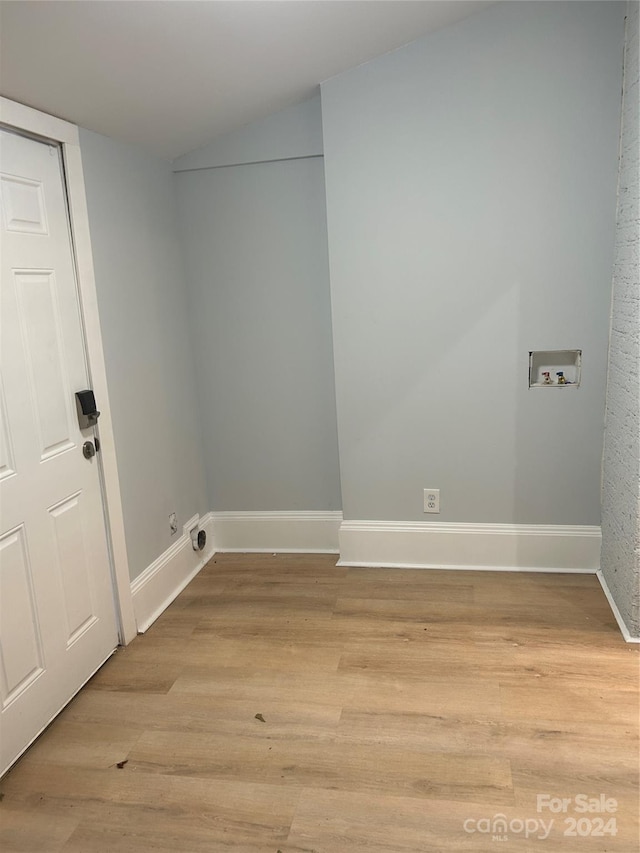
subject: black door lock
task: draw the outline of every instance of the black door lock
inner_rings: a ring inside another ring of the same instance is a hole
[[[78,419],[79,425],[81,430],[90,428],[96,425],[99,417],[100,413],[97,409],[94,393],[92,390],[84,390],[75,393]]]

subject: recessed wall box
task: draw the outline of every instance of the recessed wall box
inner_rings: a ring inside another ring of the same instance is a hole
[[[555,351],[529,351],[529,388],[579,388],[581,377],[581,366],[582,350],[559,350]]]

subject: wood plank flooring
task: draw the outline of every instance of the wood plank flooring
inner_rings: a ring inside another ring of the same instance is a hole
[[[638,851],[638,648],[624,643],[595,576],[446,571],[345,569],[329,555],[217,555],[143,637],[117,652],[0,783],[0,850],[4,853],[279,853],[431,853],[501,851]],[[575,796],[615,798],[615,812],[579,812]],[[566,812],[538,811],[538,794],[567,799]]]

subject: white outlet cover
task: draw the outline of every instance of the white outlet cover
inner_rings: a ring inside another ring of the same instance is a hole
[[[440,513],[440,489],[424,489],[424,504],[423,509],[425,513]]]

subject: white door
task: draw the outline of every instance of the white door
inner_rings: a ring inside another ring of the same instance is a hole
[[[0,248],[1,254],[0,355],[0,774],[16,759],[114,650],[117,644],[117,629],[97,457],[83,456],[83,443],[95,440],[94,427],[80,431],[74,392],[90,388],[83,337],[59,147],[0,130]]]

